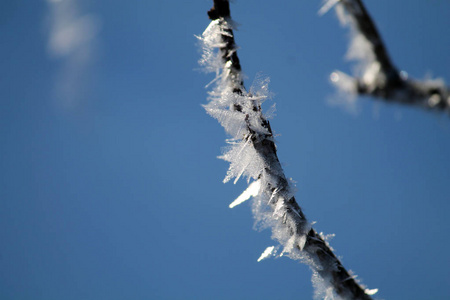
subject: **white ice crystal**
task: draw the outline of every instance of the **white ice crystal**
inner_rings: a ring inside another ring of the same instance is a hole
[[[253,182],[252,182],[244,192],[229,205],[230,208],[232,208],[246,201],[252,197],[257,197],[255,196],[259,195],[260,189],[260,181],[258,180]]]
[[[378,289],[365,289],[365,292],[366,294],[371,296],[372,295],[376,294],[378,291]]]
[[[355,112],[355,96],[359,94],[365,94],[384,98],[389,101],[419,105],[428,108],[436,107],[448,110],[450,106],[450,92],[441,79],[419,81],[410,79],[404,71],[398,72],[398,77],[394,67],[387,62],[388,58],[381,40],[375,30],[369,29],[374,25],[364,10],[362,2],[351,0],[327,0],[318,13],[323,14],[334,6],[340,23],[350,29],[350,44],[346,55],[347,59],[356,61],[356,63],[352,77],[341,72],[332,72],[331,77],[332,83],[339,88],[340,94],[331,103],[336,104],[341,104]],[[402,79],[402,85],[397,81]]]
[[[357,105],[357,80],[349,75],[340,71],[335,71],[330,74],[330,80],[333,85],[337,88],[337,94],[329,98],[328,102],[330,105],[342,107],[350,113],[355,115],[358,114],[359,107]]]
[[[270,246],[269,248],[268,246],[258,259],[257,262],[259,262],[270,257],[270,256],[275,255],[276,249],[275,251],[275,246]]]
[[[337,4],[340,0],[324,0],[323,3],[323,4],[318,13],[319,15],[323,15],[325,14]]]
[[[317,300],[345,300],[340,297],[334,292],[333,287],[327,284],[326,283],[324,279],[319,274],[317,271],[313,271],[312,282],[314,289],[314,299]]]

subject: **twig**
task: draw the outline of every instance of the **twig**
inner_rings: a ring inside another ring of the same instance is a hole
[[[342,265],[322,236],[311,227],[295,199],[291,188],[279,161],[271,127],[261,111],[261,97],[247,92],[243,83],[241,69],[234,37],[228,0],[214,0],[214,7],[207,13],[212,21],[200,39],[204,42],[204,53],[201,63],[207,66],[210,70],[215,69],[217,75],[216,82],[216,89],[210,92],[210,102],[205,107],[209,114],[218,119],[229,133],[234,137],[233,147],[223,157],[231,163],[229,173],[226,180],[244,173],[250,178],[260,182],[259,198],[255,199],[254,209],[257,218],[263,219],[271,224],[273,235],[284,247],[284,252],[294,259],[299,259],[308,263],[319,283],[323,282],[320,288],[323,297],[337,295],[342,299],[372,299]],[[219,64],[212,59],[214,48],[218,49]]]
[[[351,58],[358,60],[362,63],[362,74],[358,77],[353,78],[341,72],[337,71],[332,73],[331,78],[332,82],[342,89],[348,92],[360,95],[368,95],[377,98],[381,98],[388,102],[394,102],[407,104],[448,111],[450,110],[450,89],[446,86],[442,80],[429,80],[421,81],[408,78],[406,72],[399,72],[390,59],[388,52],[376,27],[366,8],[361,0],[338,0],[336,7],[337,11],[342,23],[351,27],[353,34],[353,39],[351,47],[350,45]]]

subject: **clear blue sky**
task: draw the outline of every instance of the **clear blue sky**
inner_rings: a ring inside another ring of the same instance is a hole
[[[223,185],[228,164],[217,159],[226,138],[224,131],[200,106],[207,101],[205,85],[214,77],[198,71],[199,52],[194,34],[201,34],[209,23],[206,13],[213,1],[74,1],[67,7],[67,1],[5,0],[0,1],[0,68],[3,72],[0,87],[0,299],[93,299],[312,299],[312,291],[308,266],[283,258],[255,262],[265,248],[274,244],[269,231],[255,232],[249,203],[230,210],[227,205],[245,189],[245,183]],[[259,71],[270,77],[278,115],[270,122],[277,135],[279,154],[287,175],[297,182],[297,199],[317,230],[336,235],[331,244],[347,268],[353,270],[369,288],[380,288],[378,299],[450,299],[450,237],[450,117],[396,105],[388,105],[366,98],[358,100],[359,113],[355,115],[326,102],[336,95],[327,75],[337,68],[349,72],[352,66],[343,59],[348,43],[348,31],[340,27],[333,11],[319,18],[320,1],[234,1],[231,8],[234,19],[242,25],[235,35],[248,87]],[[414,77],[422,78],[430,73],[450,81],[450,2],[445,0],[366,1],[396,65]]]

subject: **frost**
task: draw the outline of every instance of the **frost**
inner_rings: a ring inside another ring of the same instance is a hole
[[[314,299],[317,300],[345,300],[340,297],[334,292],[333,287],[327,284],[326,284],[325,280],[321,277],[317,271],[313,271],[312,282],[312,283],[314,287]]]
[[[354,78],[340,71],[334,71],[330,76],[330,81],[340,89],[346,93],[354,94],[357,93],[357,84]]]
[[[337,88],[338,93],[332,97],[328,98],[328,103],[334,106],[338,106],[342,107],[350,113],[355,115],[358,113],[357,98],[357,83],[356,79],[347,74],[340,71],[334,71],[330,76],[330,80],[333,85]]]
[[[324,3],[320,9],[318,13],[319,15],[323,15],[325,14],[337,4],[340,0],[324,0],[323,3]]]
[[[255,148],[254,139],[264,139],[268,141],[273,141],[272,134],[264,122],[268,118],[261,113],[261,105],[264,101],[272,96],[269,90],[270,79],[259,74],[256,78],[249,93],[238,93],[234,92],[236,78],[231,78],[231,68],[230,61],[224,63],[219,48],[224,47],[221,35],[228,35],[234,25],[227,20],[220,19],[212,21],[199,39],[203,49],[203,54],[199,62],[207,71],[215,73],[214,86],[213,90],[209,92],[209,103],[204,106],[208,114],[217,119],[231,137],[227,140],[228,144],[220,158],[230,163],[224,183],[234,179],[235,184],[242,177],[254,181],[229,207],[233,207],[253,196],[253,211],[257,228],[272,228],[272,237],[283,245],[283,252],[293,257],[300,257],[299,249],[303,249],[310,226],[300,214],[295,215],[296,210],[287,202],[294,196],[293,190],[286,179],[279,163]],[[293,236],[289,234],[289,228],[304,228]],[[283,189],[274,188],[270,191],[269,187],[278,187],[282,183]],[[239,72],[236,76],[240,81],[242,76]]]
[[[272,256],[276,255],[276,251],[275,246],[270,246],[269,248],[268,246],[258,259],[257,262],[259,262]]]
[[[209,93],[208,102],[204,107],[207,113],[218,120],[230,137],[227,141],[228,145],[224,150],[220,158],[230,163],[224,182],[228,182],[234,179],[234,184],[241,178],[245,178],[248,182],[253,181],[248,187],[229,207],[233,207],[253,197],[252,202],[252,210],[255,221],[255,229],[271,228],[272,232],[272,239],[278,241],[282,250],[280,256],[287,256],[293,259],[302,261],[310,266],[313,271],[313,280],[317,294],[324,295],[329,299],[340,299],[333,296],[333,287],[332,272],[336,272],[336,265],[341,263],[333,256],[328,259],[319,258],[316,252],[331,248],[313,231],[310,241],[306,249],[308,235],[311,231],[311,226],[306,219],[294,198],[295,188],[293,182],[286,178],[276,154],[276,148],[273,135],[267,120],[268,116],[263,114],[261,104],[272,96],[268,89],[269,79],[259,75],[248,93],[243,86],[242,81],[243,76],[238,65],[232,63],[231,56],[236,50],[233,39],[229,39],[232,33],[233,25],[228,18],[219,18],[211,23],[199,39],[203,49],[203,55],[199,62],[206,71],[215,73],[215,79],[208,85],[213,87]],[[274,254],[276,248],[272,246],[267,248],[257,261],[260,261]],[[223,43],[228,40],[228,44]]]
[[[338,4],[336,7],[336,12],[342,25],[350,27],[350,44],[346,56],[347,60],[352,60],[357,62],[354,71],[355,75],[362,78],[364,83],[369,87],[369,90],[374,90],[380,82],[386,81],[384,73],[381,70],[379,62],[376,59],[375,53],[373,51],[373,47],[371,43],[357,28],[356,21],[352,15],[347,12],[342,4]],[[347,82],[345,81],[340,81],[335,83],[348,92],[355,93],[357,89],[348,89]],[[354,4],[354,8],[356,9],[359,7]],[[344,83],[344,87],[340,85]]]
[[[366,294],[371,296],[372,295],[376,294],[378,291],[378,289],[365,289],[365,292]]]
[[[228,142],[234,144],[230,146],[224,155],[220,156],[220,158],[226,161],[230,162],[230,166],[226,176],[223,183],[225,183],[234,178],[235,178],[234,184],[242,176],[250,178],[257,179],[257,177],[264,168],[264,161],[257,153],[250,141],[241,142],[234,140],[229,140]]]
[[[204,32],[201,37],[197,37],[203,44],[203,50],[202,57],[199,62],[200,65],[203,66],[206,72],[216,72],[216,79],[218,79],[219,72],[222,67],[222,64],[215,49],[224,45],[220,36],[221,32],[221,28],[219,25],[219,20],[213,20],[209,25]]]
[[[260,181],[253,181],[248,187],[242,194],[229,205],[230,208],[232,208],[246,201],[252,197],[256,197],[259,194],[260,190]]]

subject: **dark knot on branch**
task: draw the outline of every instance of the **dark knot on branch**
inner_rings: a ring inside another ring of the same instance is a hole
[[[221,17],[225,18],[230,17],[230,11],[229,4],[228,0],[214,0],[214,4],[212,8],[207,12],[210,19],[213,20],[219,19]]]

